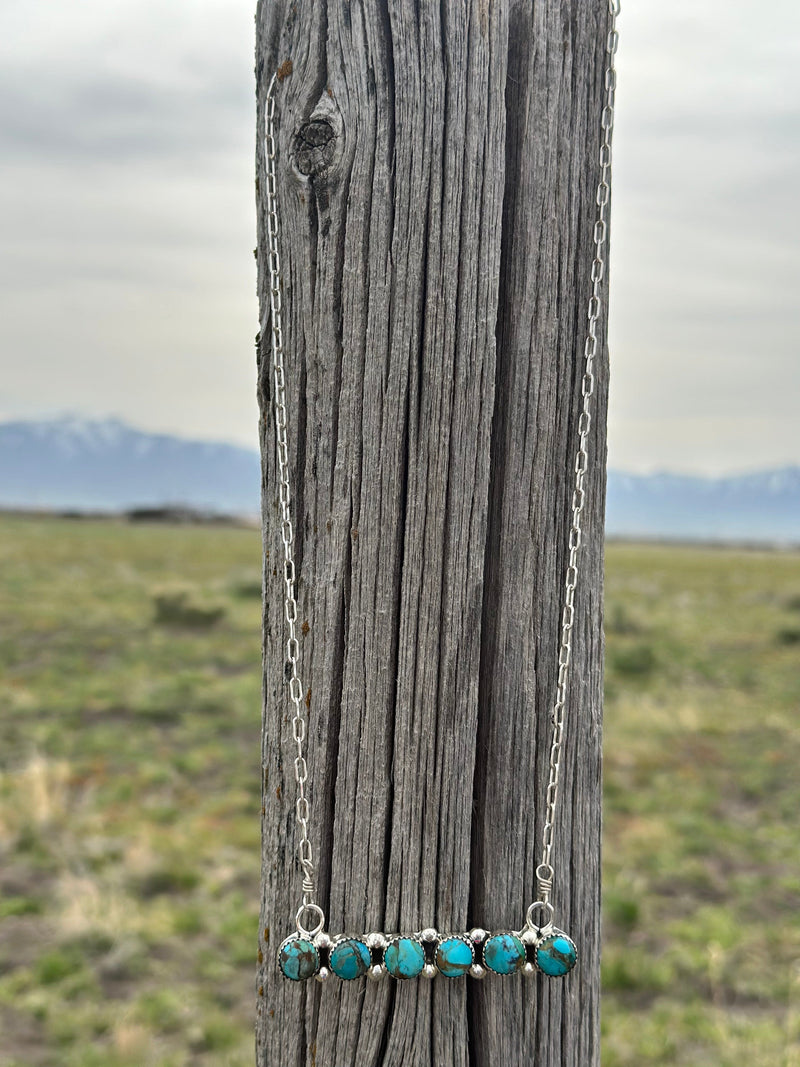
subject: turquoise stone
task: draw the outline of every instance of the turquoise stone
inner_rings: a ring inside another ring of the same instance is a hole
[[[411,937],[398,937],[389,942],[384,951],[384,962],[388,972],[395,978],[404,979],[417,977],[422,972],[425,962],[424,950],[419,940]]]
[[[294,981],[304,981],[314,976],[319,969],[320,963],[318,951],[311,941],[296,934],[284,940],[278,951],[278,959],[280,968],[285,977]]]
[[[443,939],[438,943],[435,960],[438,971],[449,978],[460,977],[468,973],[469,969],[473,962],[473,952],[471,944],[464,937],[454,936]]]
[[[354,938],[346,938],[337,941],[330,953],[330,966],[333,973],[343,980],[354,980],[366,974],[370,966],[371,960],[371,953],[364,941]]]
[[[515,973],[521,969],[525,962],[525,948],[522,942],[515,934],[506,932],[492,935],[485,943],[483,949],[483,957],[485,965],[496,974],[507,975]]]
[[[553,977],[560,977],[566,975],[575,965],[577,961],[577,949],[573,942],[563,932],[556,930],[537,944],[535,954],[536,965],[541,972]]]

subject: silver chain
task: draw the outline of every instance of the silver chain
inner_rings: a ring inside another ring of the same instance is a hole
[[[595,387],[594,365],[598,344],[597,328],[601,313],[602,282],[606,271],[606,258],[616,80],[615,57],[619,40],[616,22],[620,9],[620,0],[608,0],[610,20],[606,44],[607,61],[604,77],[604,104],[601,116],[600,176],[596,192],[597,214],[593,233],[594,255],[591,270],[592,291],[587,308],[587,331],[584,348],[584,369],[581,388],[582,408],[578,424],[579,440],[574,467],[575,478],[571,506],[571,526],[569,538],[569,560],[565,576],[556,697],[552,712],[552,738],[549,763],[549,776],[546,794],[546,815],[543,831],[541,861],[536,870],[539,898],[547,906],[552,889],[554,873],[551,860],[558,796],[567,690],[572,651],[572,634],[574,623],[574,600],[578,577],[578,554],[582,539],[582,516],[585,500],[584,480],[588,464],[588,443],[591,421],[591,401]]]
[[[286,656],[290,667],[289,696],[294,708],[292,728],[295,745],[294,774],[297,786],[296,819],[299,831],[298,856],[303,873],[302,904],[298,916],[298,925],[302,911],[309,909],[321,915],[320,909],[314,902],[315,884],[312,846],[308,834],[310,807],[306,791],[308,768],[304,753],[307,723],[303,699],[303,689],[298,670],[299,644],[296,634],[297,606],[295,591],[294,538],[291,516],[291,493],[289,477],[282,314],[281,269],[278,241],[279,233],[276,186],[276,147],[274,133],[275,100],[273,95],[277,77],[276,73],[270,82],[265,103],[265,147],[268,252],[267,256],[270,281],[271,342],[273,359],[274,407],[281,521],[281,535],[284,556],[283,571],[285,590],[285,616],[287,628]]]
[[[598,344],[597,330],[602,310],[602,283],[605,273],[611,170],[611,151],[616,85],[615,55],[618,43],[616,20],[620,10],[620,0],[609,0],[610,23],[606,44],[607,63],[604,78],[604,104],[601,117],[600,177],[596,192],[597,215],[593,233],[594,255],[591,270],[592,291],[588,304],[582,385],[582,408],[578,423],[579,441],[575,461],[568,565],[565,576],[556,697],[552,713],[552,736],[541,861],[536,871],[539,899],[528,911],[529,924],[532,910],[540,903],[552,913],[550,901],[554,874],[551,862],[557,806],[569,670],[571,661],[575,594],[578,578],[578,554],[582,539],[582,516],[585,500],[584,480],[588,464],[588,441],[591,423],[591,401],[595,387],[594,365]],[[308,834],[310,807],[306,792],[308,770],[304,752],[307,723],[298,668],[299,644],[296,635],[297,611],[288,455],[281,289],[281,269],[278,242],[279,230],[276,185],[274,122],[276,73],[269,84],[265,102],[265,148],[268,254],[272,347],[275,397],[274,403],[282,541],[284,553],[285,612],[288,636],[285,650],[290,668],[289,696],[294,708],[292,727],[296,750],[294,772],[297,785],[296,818],[299,831],[298,857],[303,873],[303,895],[297,918],[298,929],[303,930],[300,919],[306,909],[318,917],[318,930],[324,923],[324,913],[314,901],[315,885],[312,847]]]

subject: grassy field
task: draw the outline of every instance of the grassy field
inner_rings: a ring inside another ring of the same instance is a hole
[[[604,1065],[683,1064],[693,1067],[796,1067],[800,1062],[800,669],[800,559],[798,555],[610,545],[607,555],[607,691],[605,748],[605,834]]]
[[[259,538],[253,531],[228,528],[143,526],[5,517],[0,526],[0,1067],[169,1067],[252,1064],[252,1014],[259,869]],[[695,1067],[800,1067],[800,555],[612,545],[608,550],[605,870],[604,1067],[679,1064]]]

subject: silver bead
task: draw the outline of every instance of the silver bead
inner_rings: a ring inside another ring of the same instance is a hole
[[[522,969],[523,976],[527,978],[533,977],[536,973],[536,969],[534,965],[530,962],[526,961]]]
[[[538,932],[530,928],[528,928],[520,934],[521,941],[526,945],[535,945],[539,938]]]
[[[437,931],[433,928],[427,928],[422,931],[421,936],[422,941],[427,942],[435,942],[438,937]]]
[[[485,940],[488,936],[487,931],[481,928],[473,928],[469,933],[469,939],[474,943],[479,943]]]
[[[486,975],[486,969],[481,964],[475,963],[470,966],[469,971],[470,976],[477,979],[483,979]]]
[[[370,949],[382,949],[386,947],[387,943],[387,939],[383,933],[375,932],[367,934],[366,943]]]
[[[430,963],[426,963],[423,969],[423,973],[424,977],[431,979],[436,978],[437,970],[434,964]]]
[[[376,981],[382,979],[386,972],[382,964],[376,964],[369,968],[368,975],[368,979]]]
[[[326,949],[331,947],[333,940],[330,935],[324,932],[320,932],[314,939],[315,946],[319,949]]]
[[[315,977],[318,982],[324,982],[328,980],[331,972],[325,967],[321,967],[319,971]]]

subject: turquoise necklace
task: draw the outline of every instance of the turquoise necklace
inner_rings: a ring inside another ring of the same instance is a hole
[[[541,856],[536,872],[537,898],[528,908],[520,930],[487,931],[481,928],[442,933],[432,928],[406,933],[331,936],[325,929],[325,913],[317,902],[314,861],[309,835],[310,809],[307,794],[308,768],[304,753],[306,717],[298,665],[297,610],[286,409],[278,203],[276,187],[275,96],[279,75],[272,76],[265,102],[266,226],[268,242],[267,257],[270,282],[270,310],[275,402],[274,406],[282,545],[289,697],[293,710],[292,726],[299,863],[303,874],[301,902],[295,917],[295,930],[280,945],[276,958],[282,974],[291,981],[327,980],[333,976],[348,982],[365,976],[376,981],[387,975],[400,980],[441,975],[447,978],[540,973],[555,978],[566,976],[576,965],[578,954],[574,941],[554,924],[552,852],[557,808],[578,571],[588,454],[588,444],[603,281],[605,273],[611,170],[611,150],[616,84],[614,61],[618,40],[616,24],[620,0],[607,0],[610,18],[601,120],[600,175],[596,193],[597,212],[593,235],[592,290],[588,302],[578,446],[575,457],[568,564],[564,580],[557,684],[552,713],[552,732]]]

